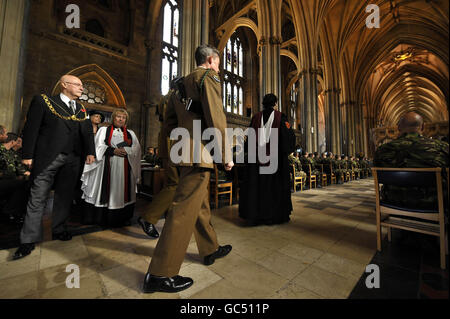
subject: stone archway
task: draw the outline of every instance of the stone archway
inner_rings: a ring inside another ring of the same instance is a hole
[[[110,120],[111,113],[118,108],[126,109],[126,103],[122,93],[119,87],[110,75],[104,70],[96,64],[89,64],[77,68],[67,73],[68,74],[76,76],[83,82],[84,87],[84,91],[80,101],[88,110],[97,110],[102,112],[105,116],[105,122]],[[52,95],[59,94],[61,90],[59,80],[53,88]]]

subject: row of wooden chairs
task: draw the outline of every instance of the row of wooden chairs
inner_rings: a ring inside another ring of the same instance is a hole
[[[337,179],[336,175],[333,171],[332,164],[318,164],[321,168],[321,183],[322,187],[326,187],[328,184],[328,179],[330,182],[330,184],[337,184]],[[364,171],[363,173],[357,172],[352,168],[352,171],[347,171],[344,177],[344,181],[346,182],[357,179],[357,178],[368,177],[368,173]],[[306,174],[307,174],[306,181],[309,185],[310,190],[314,186],[315,189],[317,186],[317,179],[315,175],[312,175],[312,169],[311,164],[308,164]],[[303,188],[303,177],[295,176],[296,169],[294,164],[291,164],[292,170],[294,191],[297,191],[297,185],[302,185],[300,189],[302,192]],[[347,170],[347,165],[344,165],[342,168]],[[341,164],[338,168],[341,169]],[[305,167],[306,165],[301,166]]]

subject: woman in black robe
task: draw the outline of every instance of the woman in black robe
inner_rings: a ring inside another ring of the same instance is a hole
[[[292,210],[289,163],[288,156],[295,148],[295,135],[289,124],[286,116],[277,110],[277,97],[273,94],[267,94],[263,99],[263,111],[256,114],[252,119],[250,127],[254,129],[257,137],[256,142],[256,148],[251,145],[247,145],[246,151],[254,149],[258,153],[258,148],[259,138],[258,129],[262,127],[261,119],[265,126],[269,120],[273,121],[271,126],[273,130],[278,130],[278,145],[277,154],[273,154],[269,157],[277,156],[278,160],[278,167],[275,173],[271,174],[261,174],[260,168],[263,166],[269,166],[260,163],[256,155],[256,163],[248,163],[244,170],[243,168],[240,184],[240,193],[239,216],[247,221],[248,225],[268,225],[285,223],[290,220],[289,216]],[[270,155],[270,142],[266,144],[266,154]]]

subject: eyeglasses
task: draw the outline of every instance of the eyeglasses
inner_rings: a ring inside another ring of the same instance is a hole
[[[77,87],[83,88],[83,84],[77,83],[68,82],[64,82],[64,83],[73,85]]]

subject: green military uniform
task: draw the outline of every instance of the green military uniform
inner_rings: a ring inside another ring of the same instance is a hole
[[[333,158],[331,161],[333,169],[333,171],[336,176],[336,182],[338,183],[342,183],[345,181],[344,170],[345,169],[340,168],[340,166],[341,160],[336,159],[338,158]]]
[[[154,154],[146,154],[143,159],[148,163],[153,165],[157,165],[155,163],[156,155]]]
[[[220,131],[222,135],[222,160],[224,164],[232,161],[232,152],[225,134],[225,129],[227,125],[222,103],[220,78],[215,71],[199,67],[186,77],[183,82],[186,90],[186,96],[192,99],[195,103],[199,102],[202,114],[186,110],[186,105],[178,98],[170,99],[167,107],[164,128],[168,133],[177,127],[185,129],[189,132],[189,141],[183,140],[174,141],[172,148],[181,143],[190,147],[189,156],[183,156],[180,163],[173,163],[179,168],[180,174],[179,182],[172,205],[169,210],[163,230],[154,252],[148,272],[153,275],[165,277],[172,277],[178,274],[193,232],[195,237],[200,256],[207,256],[217,251],[218,247],[217,237],[211,222],[208,187],[210,176],[210,171],[214,166],[211,154],[205,148],[207,141],[197,141],[200,152],[203,156],[194,159],[194,120],[201,121],[202,129],[213,127]]]
[[[296,177],[302,177],[302,183],[304,187],[306,183],[307,174],[302,170],[302,166],[300,161],[299,158],[298,158],[292,154],[291,153],[288,157],[289,163],[290,165],[294,165],[295,167],[295,173]]]
[[[156,224],[163,214],[168,211],[172,203],[179,180],[177,168],[171,164],[169,160],[170,138],[170,132],[167,132],[162,125],[159,137],[159,151],[163,167],[165,170],[167,179],[164,187],[157,195],[153,197],[152,202],[143,215],[143,219],[152,224]],[[163,124],[166,117],[165,113],[169,102],[174,90],[170,90],[167,95],[162,98],[158,106],[158,112],[163,115],[159,117]]]
[[[21,158],[13,149],[7,150],[4,145],[0,144],[0,179],[11,179],[23,176],[27,169],[21,162]]]
[[[358,157],[358,161],[359,167],[361,171],[361,177],[364,177],[369,176],[369,172],[370,170],[368,162],[365,160],[363,155],[361,153]]]
[[[321,170],[318,162],[316,159],[316,158],[309,157],[308,159],[310,164],[311,164],[312,171],[312,175],[315,175],[317,180],[318,186],[321,185]]]
[[[21,162],[21,158],[13,149],[7,150],[2,143],[0,146],[0,199],[5,200],[5,204],[2,208],[2,213],[9,216],[11,221],[15,220],[18,221],[23,217],[26,211],[28,192],[28,176],[24,175],[27,169]]]
[[[403,168],[407,167],[414,168],[441,167],[449,167],[449,144],[438,140],[421,136],[419,133],[407,133],[392,141],[379,147],[375,153],[374,164],[375,167],[396,167]],[[390,186],[388,187],[383,187],[381,192],[382,200],[395,205],[404,206],[414,208],[427,208],[437,204],[436,189],[428,188],[413,187],[405,188]],[[444,183],[444,188],[447,183],[445,178]]]
[[[352,168],[355,173],[355,175],[357,178],[361,178],[361,169],[358,162],[355,158],[354,158],[350,160],[351,162],[351,166]]]

